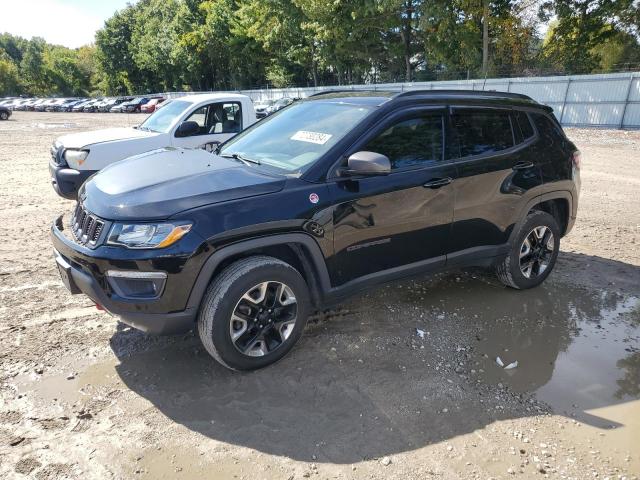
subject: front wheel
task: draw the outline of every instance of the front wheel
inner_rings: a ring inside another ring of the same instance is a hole
[[[198,319],[198,334],[205,348],[219,363],[232,370],[253,370],[272,364],[288,353],[302,334],[309,312],[310,305],[307,285],[300,273],[290,265],[273,257],[254,256],[233,263],[220,273],[211,283],[202,302]]]
[[[9,116],[7,112],[0,112],[0,119],[3,120],[8,120]]]
[[[510,287],[518,289],[532,288],[541,284],[551,272],[555,264],[558,255],[560,238],[560,229],[557,222],[553,216],[543,211],[533,211],[528,215],[516,234],[510,252],[496,267],[496,273],[501,282]]]

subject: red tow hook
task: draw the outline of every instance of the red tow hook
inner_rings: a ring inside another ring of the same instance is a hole
[[[97,310],[101,311],[105,311],[104,307],[101,305],[97,303],[95,305],[97,309]]]

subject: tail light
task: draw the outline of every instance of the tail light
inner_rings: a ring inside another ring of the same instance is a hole
[[[579,170],[581,166],[582,156],[580,151],[578,150],[577,150],[573,152],[572,157],[572,161],[575,168]]]

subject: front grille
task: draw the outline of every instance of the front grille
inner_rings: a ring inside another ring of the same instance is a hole
[[[89,212],[78,202],[71,219],[71,229],[74,237],[77,242],[84,245],[95,246],[99,240],[105,224],[104,221]]]

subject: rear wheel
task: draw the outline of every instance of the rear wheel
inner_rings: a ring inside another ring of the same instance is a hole
[[[515,236],[513,244],[509,253],[505,258],[496,268],[496,273],[499,279],[507,286],[518,289],[525,289],[537,286],[543,282],[551,272],[556,262],[559,249],[560,229],[554,217],[543,211],[534,211],[529,214]]]
[[[3,120],[8,120],[9,116],[8,113],[3,111],[4,112],[0,112],[0,119]]]
[[[302,334],[309,312],[309,295],[306,283],[298,271],[288,264],[273,257],[254,256],[233,263],[214,279],[204,296],[198,319],[198,332],[205,349],[224,366],[236,370],[249,370],[261,368],[274,363],[288,353]]]

